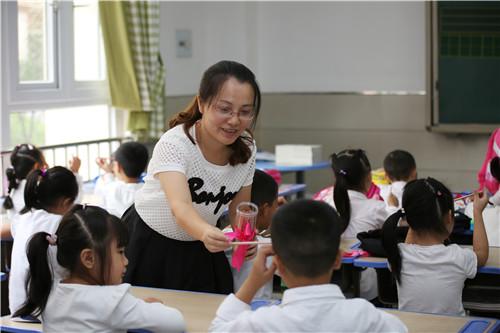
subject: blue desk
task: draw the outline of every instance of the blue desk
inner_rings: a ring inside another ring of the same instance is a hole
[[[286,197],[295,194],[299,195],[301,193],[305,192],[306,186],[306,184],[281,184],[279,187],[278,195]]]

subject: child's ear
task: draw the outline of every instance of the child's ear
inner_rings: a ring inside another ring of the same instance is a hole
[[[273,263],[276,265],[277,269],[278,272],[280,276],[286,275],[285,269],[282,262],[279,257],[279,256],[275,254],[272,258],[273,258]]]
[[[202,103],[201,103],[199,95],[197,95],[196,98],[196,102],[198,106],[198,109],[201,114],[203,114],[202,107]]]
[[[342,261],[343,251],[340,249],[339,249],[336,257],[334,263],[333,269],[336,270],[340,269],[341,265],[342,265]]]
[[[70,198],[64,198],[61,202],[61,204],[63,208],[68,210],[73,206],[74,202],[74,200]]]
[[[89,269],[89,270],[93,269],[96,263],[94,251],[90,249],[86,248],[87,249],[83,249],[80,253],[80,258],[81,262],[85,268]]]

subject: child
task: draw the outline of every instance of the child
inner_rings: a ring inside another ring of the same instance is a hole
[[[464,282],[467,278],[474,278],[478,268],[486,263],[488,256],[489,248],[483,221],[482,213],[487,203],[487,195],[476,193],[474,197],[474,221],[473,250],[462,248],[455,244],[446,246],[442,243],[447,239],[453,228],[453,200],[451,192],[440,182],[431,178],[410,181],[405,187],[402,200],[403,209],[394,214],[388,219],[383,228],[383,244],[387,253],[392,272],[397,282],[399,310],[456,315],[465,315],[461,299]],[[401,217],[405,217],[410,229],[404,243],[397,244],[394,231]]]
[[[331,155],[332,167],[335,177],[333,204],[343,221],[343,238],[356,238],[358,233],[381,228],[388,215],[384,202],[373,199],[368,199],[366,194],[370,187],[372,182],[371,173],[371,167],[368,158],[363,150],[345,150],[337,154]],[[360,296],[369,300],[377,298],[377,284],[376,273],[374,269],[370,268],[362,272],[360,284]]]
[[[41,150],[30,144],[22,144],[16,146],[10,155],[11,167],[6,169],[6,175],[8,182],[8,190],[7,195],[4,201],[3,206],[6,210],[10,220],[24,208],[24,190],[26,183],[26,178],[31,170],[45,168],[47,165],[45,159]]]
[[[383,163],[385,172],[391,184],[386,186],[380,185],[381,191],[381,195],[385,202],[388,210],[390,213],[394,213],[397,209],[401,208],[402,195],[404,187],[408,181],[416,179],[417,175],[415,159],[409,152],[402,150],[394,150],[386,156]],[[391,207],[397,207],[395,209]]]
[[[275,214],[271,225],[273,246],[260,248],[249,276],[237,293],[229,295],[220,306],[209,330],[213,332],[224,331],[268,331],[297,332],[301,331],[326,332],[407,332],[406,327],[395,317],[378,309],[363,299],[346,299],[337,285],[329,283],[333,271],[341,266],[341,252],[339,248],[342,222],[333,208],[326,203],[310,200],[297,200],[282,207]],[[281,305],[275,305],[251,311],[250,304],[256,291],[272,277],[276,268],[289,289],[284,292]],[[266,266],[266,257],[274,255],[274,263],[270,266]]]
[[[125,331],[129,329],[141,329],[158,332],[180,332],[185,331],[183,316],[178,310],[164,306],[154,299],[147,300],[154,303],[147,303],[133,296],[128,292],[130,285],[122,283],[122,277],[125,272],[128,261],[123,252],[128,240],[128,233],[125,225],[117,218],[99,207],[75,205],[63,218],[55,234],[44,232],[37,232],[29,242],[27,253],[30,266],[30,278],[27,286],[28,298],[23,307],[16,312],[15,316],[36,315],[42,314],[43,332],[109,332]],[[57,245],[57,262],[70,272],[64,280],[53,279],[47,256],[48,245]]]
[[[490,170],[492,175],[495,179],[496,181],[500,183],[500,157],[497,156],[492,159],[490,163]],[[489,200],[492,204],[496,206],[500,206],[500,188],[497,189],[497,190]]]
[[[259,235],[267,231],[271,224],[271,220],[278,207],[278,186],[273,177],[263,171],[256,169],[254,174],[251,195],[252,200],[251,201],[257,205],[259,210],[256,225],[258,236],[257,234],[256,240],[265,241],[267,239]],[[249,274],[252,266],[253,260],[246,260],[243,264],[239,271],[233,267],[231,267],[233,278],[234,290],[237,292]],[[256,293],[255,298],[262,299],[270,299],[272,295],[273,281],[271,280],[266,284]],[[225,251],[228,261],[231,262],[233,250],[231,249]]]
[[[9,306],[12,314],[25,302],[26,296],[24,287],[29,267],[25,249],[29,239],[33,234],[42,231],[53,233],[58,226],[63,214],[71,208],[78,193],[78,186],[76,178],[72,172],[64,167],[57,166],[46,170],[35,169],[27,176],[24,196],[25,208],[21,210],[19,218],[12,223],[11,229],[14,240],[12,252],[12,257],[9,285]],[[63,271],[59,269],[56,273],[63,276]]]
[[[106,173],[99,178],[96,184],[95,193],[101,196],[103,200],[102,207],[112,214],[118,217],[122,216],[126,209],[130,207],[134,202],[135,193],[142,187],[141,175],[144,171],[147,165],[149,156],[147,149],[143,144],[136,142],[126,142],[121,145],[113,155],[114,160],[110,163],[106,163],[105,159],[101,158],[97,159],[97,163]]]

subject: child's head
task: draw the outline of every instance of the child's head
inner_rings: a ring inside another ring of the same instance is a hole
[[[11,167],[6,169],[6,174],[8,182],[8,193],[3,205],[5,209],[9,209],[13,208],[13,202],[9,195],[13,189],[17,189],[19,182],[27,177],[30,171],[37,169],[46,167],[46,163],[42,152],[34,146],[30,144],[22,144],[15,147],[10,157]]]
[[[414,158],[409,152],[402,150],[394,150],[388,154],[385,158],[383,163],[385,172],[391,182],[398,181],[403,181],[407,182],[416,179],[417,175],[416,168],[416,163]]]
[[[313,279],[318,277],[331,275],[332,271],[340,266],[341,260],[339,252],[341,229],[341,221],[335,210],[329,205],[323,202],[311,200],[296,200],[281,207],[274,216],[271,226],[273,248],[277,257],[276,262],[281,275],[286,280],[287,275],[297,278],[308,278]]]
[[[42,209],[52,213],[63,214],[71,207],[78,194],[78,184],[75,176],[71,171],[64,167],[56,166],[45,170],[35,169],[28,175],[24,195],[25,206],[21,211],[21,215],[33,209]]]
[[[490,163],[490,170],[493,177],[499,182],[500,182],[500,157],[497,156],[492,159]]]
[[[419,179],[408,182],[405,186],[402,199],[402,209],[390,216],[385,223],[383,227],[382,238],[383,244],[388,254],[388,258],[395,276],[398,281],[400,280],[401,263],[401,259],[397,245],[395,230],[401,218],[405,218],[412,232],[423,238],[430,237],[444,241],[449,235],[453,228],[454,216],[453,212],[454,208],[452,192],[440,182],[432,178],[426,179]]]
[[[251,193],[251,201],[258,206],[259,210],[257,221],[257,229],[260,231],[267,229],[270,225],[272,217],[278,207],[278,185],[272,177],[263,171],[256,169],[254,175]]]
[[[138,142],[127,142],[120,145],[113,155],[115,161],[114,168],[114,172],[118,174],[123,172],[126,177],[131,178],[139,178],[144,171],[147,165],[149,156],[147,148],[142,144]]]
[[[95,206],[89,206],[75,205],[62,219],[55,235],[50,235],[44,232],[38,232],[29,241],[27,249],[27,255],[30,266],[27,300],[25,304],[15,315],[38,314],[44,310],[50,292],[52,281],[52,276],[47,257],[48,245],[57,245],[57,260],[59,264],[70,272],[69,278],[76,278],[92,285],[113,285],[120,284],[128,262],[124,254],[124,249],[128,242],[128,232],[126,227],[120,220],[103,209]]]
[[[350,202],[347,190],[354,190],[359,192],[366,193],[370,187],[371,183],[371,168],[370,163],[364,151],[360,149],[355,150],[349,149],[339,152],[341,153],[331,155],[331,163],[335,178],[334,193],[334,200],[337,211],[344,221],[345,228],[347,228],[350,218],[351,213],[350,206]]]

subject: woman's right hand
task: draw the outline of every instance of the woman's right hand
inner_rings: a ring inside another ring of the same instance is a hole
[[[231,245],[228,240],[222,231],[217,228],[213,226],[209,225],[205,230],[202,235],[201,240],[209,251],[213,253],[224,251],[226,249]]]

